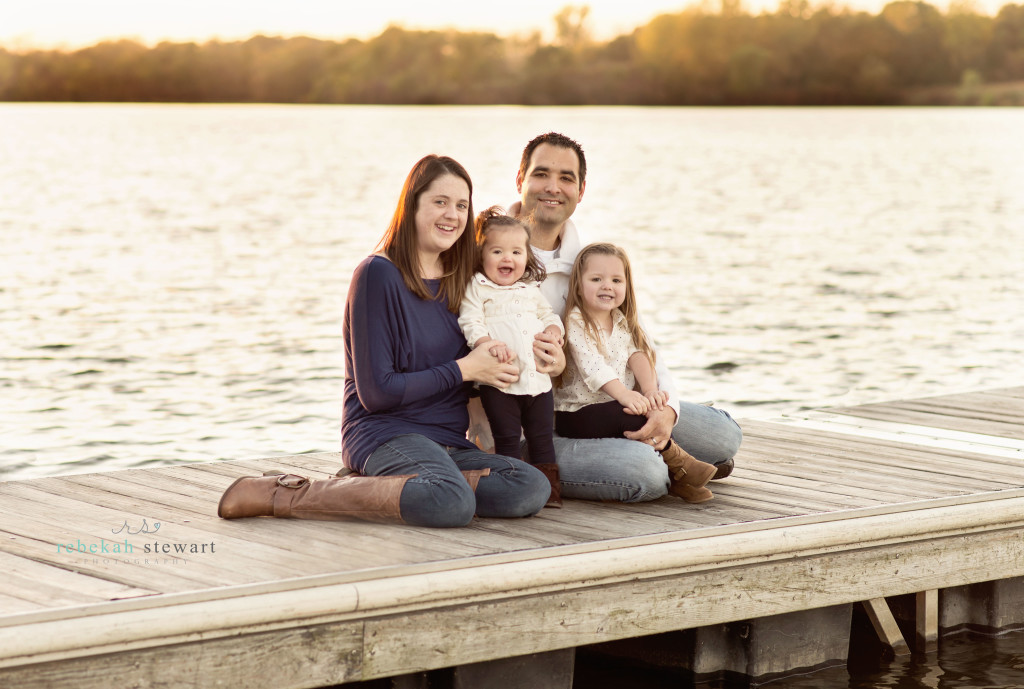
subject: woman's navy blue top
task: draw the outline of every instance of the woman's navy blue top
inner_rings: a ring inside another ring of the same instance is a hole
[[[419,434],[442,445],[464,448],[475,447],[465,437],[468,426],[468,388],[455,361],[470,351],[458,324],[458,315],[447,310],[447,299],[422,300],[407,288],[398,269],[387,258],[372,256],[361,262],[354,272],[348,294],[343,327],[345,362],[344,405],[341,430],[343,459],[346,466],[361,472],[367,458],[384,442],[403,434]],[[427,288],[436,295],[440,280],[426,280]]]

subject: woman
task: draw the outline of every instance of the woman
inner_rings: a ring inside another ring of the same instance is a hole
[[[378,246],[378,253],[365,259],[354,272],[343,321],[346,371],[342,433],[344,463],[355,475],[315,482],[291,474],[237,480],[223,495],[218,512],[224,518],[267,516],[321,519],[357,518],[438,527],[465,526],[477,514],[484,517],[525,517],[539,512],[551,490],[542,472],[517,459],[484,453],[466,439],[468,382],[505,387],[519,378],[515,364],[499,362],[485,347],[470,351],[458,326],[458,310],[475,263],[475,243],[472,231],[471,181],[463,166],[450,158],[431,155],[420,160],[408,175],[390,226]]]

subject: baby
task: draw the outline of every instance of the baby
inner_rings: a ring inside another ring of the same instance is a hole
[[[522,222],[495,206],[483,211],[476,220],[477,240],[479,255],[477,270],[469,284],[460,309],[459,324],[471,348],[485,347],[502,362],[517,361],[520,369],[520,379],[504,390],[485,385],[480,385],[480,398],[490,424],[497,454],[521,458],[520,432],[526,439],[530,462],[546,474],[553,489],[547,506],[561,507],[558,472],[552,439],[554,408],[551,378],[536,370],[533,351],[534,335],[542,330],[562,339],[564,332],[561,322],[540,290],[539,283],[545,278],[545,271],[530,249],[530,231]]]

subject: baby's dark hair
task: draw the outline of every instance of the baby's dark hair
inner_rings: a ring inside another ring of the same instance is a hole
[[[488,208],[480,213],[475,220],[477,252],[476,271],[481,273],[483,269],[483,248],[487,237],[490,232],[509,228],[520,228],[527,234],[526,249],[527,257],[525,270],[521,280],[532,280],[541,283],[546,277],[546,271],[544,267],[536,257],[530,244],[531,232],[529,226],[514,216],[508,215],[502,207],[496,205]]]

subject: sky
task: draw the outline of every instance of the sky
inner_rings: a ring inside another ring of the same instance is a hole
[[[281,36],[303,35],[326,39],[371,38],[394,22],[410,29],[437,29],[484,30],[502,35],[523,34],[538,30],[550,37],[554,15],[565,5],[589,5],[590,27],[595,38],[602,40],[631,31],[659,14],[679,11],[699,0],[520,0],[514,3],[494,3],[483,0],[443,0],[437,3],[420,0],[372,0],[356,3],[349,0],[113,0],[0,0],[0,46],[10,49],[52,48],[78,48],[109,39],[130,38],[152,46],[162,40],[204,42],[212,39],[239,40],[258,34]],[[831,0],[836,4],[877,13],[887,0]],[[778,0],[741,0],[745,9],[753,13],[777,8]],[[1006,0],[974,0],[979,11],[994,14]],[[948,0],[932,0],[932,4],[945,12]],[[720,0],[704,0],[717,8]],[[822,0],[812,0],[812,6],[820,5]]]

